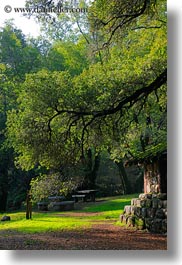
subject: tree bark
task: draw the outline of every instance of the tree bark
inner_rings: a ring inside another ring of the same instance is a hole
[[[100,154],[95,155],[91,149],[90,147],[87,152],[87,155],[84,160],[85,160],[85,166],[84,164],[85,170],[85,176],[83,184],[83,188],[92,189],[94,189],[96,185],[95,183],[96,181],[98,171],[100,164]]]
[[[129,180],[123,164],[123,161],[118,161],[120,162],[115,162],[118,167],[119,171],[119,173],[121,180],[123,186],[124,194],[130,194],[132,193],[132,189],[131,184]]]
[[[5,190],[7,191],[1,190],[0,201],[0,212],[5,212],[6,211],[7,199],[8,196],[7,189]]]

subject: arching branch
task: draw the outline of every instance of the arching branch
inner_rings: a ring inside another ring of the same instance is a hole
[[[83,118],[87,116],[87,120],[84,125],[82,129],[82,141],[84,141],[84,136],[87,129],[87,127],[91,126],[97,119],[106,117],[110,115],[114,115],[115,113],[119,112],[124,108],[126,107],[131,108],[134,104],[138,102],[144,98],[146,99],[150,93],[157,91],[161,86],[167,82],[167,69],[165,69],[156,79],[147,86],[142,87],[131,94],[124,97],[120,100],[117,106],[111,108],[95,111],[70,110],[64,109],[60,110],[56,109],[56,114],[51,118],[50,119],[48,123],[49,130],[51,131],[50,125],[53,119],[56,117],[64,114],[71,115],[74,117],[74,121],[78,121]],[[70,118],[70,124],[69,128],[71,131],[71,127],[73,123]]]

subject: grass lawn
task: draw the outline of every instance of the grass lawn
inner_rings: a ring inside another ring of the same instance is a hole
[[[82,227],[87,225],[89,224],[84,223],[77,218],[65,216],[58,216],[58,212],[54,213],[54,212],[43,213],[33,212],[33,216],[32,220],[26,220],[25,217],[25,213],[19,212],[11,214],[7,214],[12,217],[11,218],[12,221],[8,222],[1,222],[0,225],[0,231],[3,230],[15,230],[20,232],[31,233],[35,233],[53,231],[82,228]]]
[[[125,204],[126,205],[130,205],[131,201],[131,199],[136,197],[139,195],[137,194],[133,194],[131,195],[127,195],[115,197],[112,197],[104,198],[104,201],[100,200],[102,201],[98,204],[96,203],[90,206],[87,206],[82,209],[82,212],[93,213],[101,213],[98,215],[93,217],[94,221],[96,219],[102,220],[104,221],[105,219],[118,220],[119,217],[122,212],[123,212]]]
[[[104,200],[98,200],[94,203],[83,204],[83,208],[81,210],[77,210],[66,212],[48,212],[44,213],[38,212],[33,212],[33,220],[25,220],[25,212],[6,213],[0,216],[7,215],[11,216],[11,221],[4,222],[0,222],[0,230],[8,231],[13,230],[26,233],[39,233],[51,231],[70,230],[80,229],[92,226],[94,221],[105,221],[108,219],[113,221],[113,223],[117,223],[119,216],[122,212],[124,208],[124,206],[130,204],[131,198],[138,197],[135,193],[134,195],[125,195],[117,197],[104,198]],[[80,213],[85,213],[85,214],[77,216],[74,214],[79,212]],[[90,216],[89,213],[96,213]]]

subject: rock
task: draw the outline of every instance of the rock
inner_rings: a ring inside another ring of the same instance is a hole
[[[131,206],[131,214],[135,215],[137,212],[137,207],[135,206]]]
[[[137,206],[137,202],[138,198],[135,198],[131,199],[131,206]]]
[[[158,208],[158,199],[154,198],[152,201],[152,208]]]
[[[129,216],[127,220],[127,226],[130,227],[134,227],[135,225],[135,217],[133,216]]]
[[[150,208],[152,203],[151,199],[146,199],[146,208]]]
[[[141,207],[136,207],[136,216],[139,217],[141,216]]]
[[[130,215],[131,213],[131,206],[127,205],[126,204],[124,208],[124,212],[126,215]]]
[[[167,200],[163,200],[163,208],[165,208],[166,210],[167,206]]]
[[[141,200],[139,199],[137,199],[136,204],[137,207],[141,207]]]
[[[157,194],[155,193],[152,194],[152,199],[157,198]]]
[[[158,200],[158,207],[159,209],[163,208],[163,201],[162,200]]]
[[[148,194],[140,194],[139,197],[139,199],[146,199],[147,198],[146,195]]]
[[[122,213],[120,216],[120,221],[122,224],[123,220],[124,215]]]
[[[136,228],[141,230],[146,228],[148,231],[156,233],[167,233],[167,205],[166,194],[162,194],[157,193],[153,194],[149,193],[151,194],[140,194],[138,199],[135,198],[131,200],[131,206],[127,205],[124,208],[124,215],[121,215],[120,218],[121,222],[122,222],[129,227],[136,227]]]
[[[142,199],[140,203],[141,207],[145,207],[146,205],[146,200],[144,199]]]
[[[10,221],[11,220],[10,216],[3,216],[1,219],[1,221]]]
[[[139,199],[142,199],[140,200],[145,199],[151,199],[152,198],[152,194],[146,193],[145,194],[141,194],[139,195]]]
[[[145,221],[146,229],[150,231],[152,226],[153,220],[153,218],[145,218]]]
[[[151,231],[155,233],[160,233],[162,228],[162,219],[159,219],[157,218],[153,220],[151,228]]]
[[[167,200],[167,194],[165,193],[159,193],[158,195],[157,193],[157,198],[161,200]]]
[[[147,214],[147,208],[141,208],[141,214],[142,218],[146,218]]]
[[[157,209],[156,212],[156,218],[161,219],[163,219],[165,216],[163,210],[164,209]]]
[[[164,218],[168,219],[167,218],[167,209],[162,209],[164,214]]]
[[[152,199],[152,194],[150,193],[147,194],[147,199],[151,199],[150,200]]]
[[[154,218],[156,210],[157,209],[151,208],[147,208],[147,217],[150,218]]]
[[[165,220],[162,220],[162,232],[165,233],[167,232],[167,219],[163,219]]]
[[[127,224],[127,221],[128,217],[124,215],[123,215],[122,219],[122,223]]]

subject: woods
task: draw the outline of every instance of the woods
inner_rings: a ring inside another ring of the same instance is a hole
[[[0,211],[5,211],[6,207],[12,206],[18,208],[25,199],[27,191],[30,187],[31,180],[35,181],[45,176],[45,180],[54,175],[60,176],[63,193],[69,194],[73,190],[79,187],[95,188],[101,159],[106,152],[113,164],[118,166],[122,187],[124,193],[131,193],[131,185],[126,172],[126,165],[139,164],[143,168],[157,159],[167,150],[167,78],[166,1],[160,0],[115,1],[99,0],[95,1],[78,1],[78,5],[88,7],[88,13],[32,14],[42,26],[42,35],[36,39],[26,36],[9,21],[0,29],[0,202]],[[28,0],[26,6],[48,5],[46,1]],[[49,5],[58,5],[60,1],[50,1]],[[63,189],[67,184],[67,190]]]

